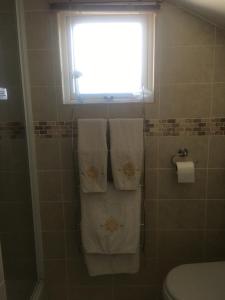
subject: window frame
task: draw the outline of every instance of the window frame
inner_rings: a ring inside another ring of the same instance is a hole
[[[132,13],[128,12],[118,13],[88,13],[66,11],[58,13],[59,40],[61,75],[62,80],[63,102],[65,104],[74,104],[97,103],[120,103],[139,102],[144,101],[149,102],[153,102],[154,88],[154,74],[155,28],[155,14],[152,12],[138,12]],[[79,96],[75,93],[73,93],[73,89],[74,81],[72,71],[72,59],[71,34],[70,27],[71,29],[71,24],[79,23],[92,20],[100,21],[104,19],[107,23],[113,20],[123,21],[132,20],[137,20],[143,25],[143,52],[142,67],[143,85],[149,93],[147,93],[143,90],[142,94],[136,96],[129,94],[90,94]]]

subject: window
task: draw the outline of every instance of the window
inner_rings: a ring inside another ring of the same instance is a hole
[[[151,100],[153,93],[153,67],[154,45],[154,16],[152,13],[144,14],[103,14],[99,15],[87,14],[86,15],[69,12],[61,12],[59,15],[59,24],[62,78],[64,103],[124,102],[147,100]]]

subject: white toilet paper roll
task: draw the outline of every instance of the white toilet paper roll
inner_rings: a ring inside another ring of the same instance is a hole
[[[193,161],[187,161],[183,162],[178,162],[176,163],[177,167],[177,169],[178,183],[194,183],[195,181],[195,166]]]

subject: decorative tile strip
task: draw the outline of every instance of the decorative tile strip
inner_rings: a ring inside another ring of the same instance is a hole
[[[34,122],[34,132],[36,136],[44,138],[48,138],[63,137],[63,138],[70,137],[73,135],[75,136],[77,131],[72,121],[68,122],[47,121],[45,122]]]
[[[184,119],[157,119],[145,120],[144,129],[145,135],[150,136],[197,136],[220,135],[225,135],[225,118],[195,118],[193,119],[188,118]],[[77,135],[77,126],[76,122],[69,121],[65,122],[50,121],[42,122],[34,122],[34,132],[37,137],[44,138],[50,138],[59,137],[63,138],[75,136]]]
[[[145,123],[145,131],[146,135],[151,136],[196,136],[209,135],[210,133],[210,120],[208,119],[155,119],[153,120],[146,120]]]
[[[25,128],[24,123],[20,122],[1,122],[0,125],[0,139],[24,139],[25,137]]]

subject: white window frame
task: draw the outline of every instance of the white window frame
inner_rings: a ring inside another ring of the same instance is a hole
[[[154,88],[154,69],[155,35],[155,15],[153,12],[143,13],[85,13],[66,11],[58,13],[59,42],[60,52],[61,74],[62,81],[63,101],[64,104],[98,103],[118,102],[122,103],[133,102],[139,102],[143,101],[148,102],[153,102]],[[79,96],[73,93],[73,88],[72,60],[70,28],[70,25],[79,22],[83,22],[97,19],[101,20],[105,19],[106,21],[115,20],[121,21],[128,20],[137,20],[142,23],[143,29],[143,58],[142,73],[143,91],[141,95],[133,96],[122,94],[120,98],[118,94],[112,95],[113,97],[104,97],[104,95],[91,95],[79,97]]]

